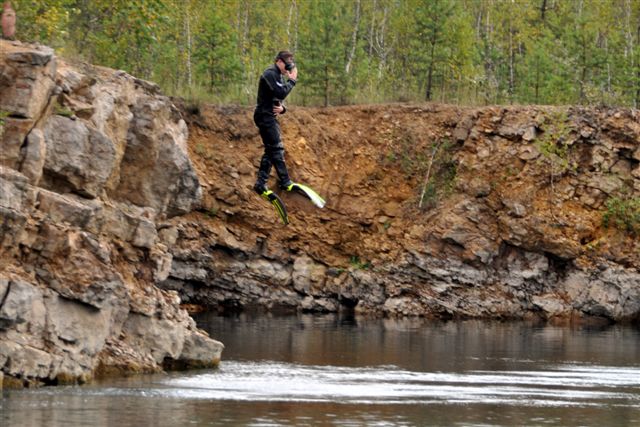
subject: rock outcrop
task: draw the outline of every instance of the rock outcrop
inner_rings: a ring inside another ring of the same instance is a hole
[[[181,307],[177,293],[159,289],[156,284],[168,277],[172,261],[170,236],[165,223],[174,216],[187,213],[200,203],[202,190],[186,149],[187,127],[171,101],[160,94],[155,86],[122,72],[62,61],[50,48],[0,40],[0,378],[11,384],[83,382],[99,374],[156,371],[165,367],[212,366],[218,363],[223,345],[207,336]]]
[[[597,108],[515,107],[464,108],[436,105],[384,105],[319,109],[293,108],[281,120],[292,178],[312,185],[327,198],[327,208],[319,211],[297,195],[282,193],[293,223],[283,228],[271,208],[251,191],[262,146],[248,109],[190,107],[190,152],[206,192],[201,213],[173,220],[172,264],[164,288],[178,291],[186,302],[224,309],[242,309],[253,306],[310,311],[335,311],[350,308],[362,313],[445,318],[521,318],[566,319],[602,317],[615,321],[631,321],[640,318],[640,262],[639,219],[635,216],[635,231],[603,222],[605,215],[618,215],[609,203],[616,199],[631,206],[640,197],[640,113],[636,110]]]

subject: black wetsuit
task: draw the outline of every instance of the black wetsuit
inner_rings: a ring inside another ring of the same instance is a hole
[[[264,150],[257,176],[255,190],[260,193],[265,189],[270,173],[273,164],[278,175],[280,186],[286,186],[290,181],[284,158],[284,146],[280,137],[280,128],[273,110],[274,106],[282,102],[295,86],[295,80],[290,79],[286,82],[278,67],[274,64],[265,70],[260,78],[257,99],[257,104],[254,114],[254,122],[258,127],[264,146]]]

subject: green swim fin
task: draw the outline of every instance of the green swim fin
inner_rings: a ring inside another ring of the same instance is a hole
[[[288,225],[289,223],[288,215],[284,204],[280,198],[271,190],[266,190],[260,194],[261,197],[273,205],[277,213],[281,219],[284,225]]]
[[[292,183],[287,187],[287,191],[295,191],[301,194],[311,201],[313,204],[319,208],[323,208],[326,203],[324,199],[312,189],[310,187],[300,184],[296,183]]]

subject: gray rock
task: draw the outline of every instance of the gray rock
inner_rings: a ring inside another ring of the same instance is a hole
[[[416,299],[415,297],[403,296],[399,297],[394,297],[386,299],[383,308],[384,312],[389,314],[398,316],[415,315],[423,312],[423,308]]]
[[[18,118],[14,117],[8,117],[4,119],[4,126],[0,128],[0,165],[14,169],[18,169],[22,157],[21,148],[27,136],[33,127],[35,120],[31,119]]]
[[[533,305],[541,309],[549,317],[564,315],[570,313],[571,307],[566,305],[563,301],[557,298],[553,295],[543,295],[541,296],[533,296],[531,299]]]
[[[191,262],[186,262],[180,261],[174,258],[172,264],[170,273],[171,277],[183,280],[188,280],[192,281],[205,282],[208,276],[208,271],[206,268],[200,267],[196,264],[195,265]]]
[[[221,342],[212,339],[198,332],[192,331],[188,331],[185,336],[183,348],[178,360],[188,367],[204,367],[215,366],[220,362],[221,356],[224,346]]]
[[[246,268],[250,270],[253,278],[266,283],[272,283],[281,286],[289,284],[291,281],[291,272],[287,267],[280,263],[257,258],[250,260],[246,263]]]
[[[0,79],[0,110],[7,111],[20,116],[31,119],[38,118],[48,103],[50,94],[55,86],[56,60],[53,54],[53,49],[42,47],[36,50],[25,48],[21,51],[12,52],[4,56],[0,51],[0,60],[4,59],[6,69],[3,70],[3,79]]]
[[[300,303],[300,308],[305,311],[320,312],[336,312],[338,308],[337,301],[326,298],[315,298],[311,296],[306,296]]]
[[[59,67],[57,74],[60,86],[63,92],[67,93],[71,93],[76,92],[91,85],[95,83],[95,80],[75,70],[69,68],[63,67]]]
[[[604,176],[595,176],[590,179],[587,184],[590,188],[596,189],[606,194],[613,194],[618,190],[623,187],[624,183],[619,177],[611,175],[606,175]]]
[[[187,213],[200,202],[202,192],[197,176],[189,159],[186,148],[187,130],[185,123],[167,99],[156,97],[141,96],[132,110],[134,116],[127,140],[127,145],[121,165],[119,185],[113,195],[121,200],[127,200],[139,206],[150,206],[163,215],[169,217]]]
[[[77,361],[84,361],[86,365],[91,365],[91,360],[104,346],[106,340],[113,328],[111,314],[111,309],[100,310],[94,307],[61,297],[54,294],[45,299],[47,310],[47,319],[48,339],[66,352],[68,356]]]
[[[154,264],[153,272],[156,283],[160,283],[166,280],[169,276],[171,272],[173,258],[172,254],[168,251],[167,247],[162,244],[158,244],[156,247],[152,248],[149,255]]]
[[[0,330],[12,329],[21,332],[37,335],[41,334],[44,329],[45,323],[45,310],[42,293],[40,289],[28,283],[21,281],[12,281],[7,284],[3,300],[0,300]]]
[[[460,120],[457,124],[452,136],[458,142],[462,142],[466,140],[469,136],[470,132],[474,125],[474,116],[467,116]]]
[[[321,293],[326,279],[326,267],[316,263],[309,257],[305,255],[295,259],[293,266],[292,278],[294,289],[304,294],[313,295]]]
[[[16,377],[31,378],[48,378],[51,370],[51,366],[53,359],[52,355],[40,349],[34,348],[27,345],[23,345],[7,340],[0,340],[0,361],[5,360],[4,366],[0,366],[6,374]]]
[[[134,246],[146,248],[150,249],[152,247],[156,244],[158,238],[155,223],[144,218],[140,218],[140,219],[133,235],[131,242]]]
[[[538,149],[535,145],[524,145],[520,150],[520,152],[518,156],[521,160],[529,161],[533,160],[537,158],[541,155],[539,150]]]
[[[125,335],[124,341],[137,351],[143,354],[150,353],[156,362],[161,364],[165,358],[178,359],[182,353],[185,340],[185,327],[177,322],[166,319],[160,319],[148,317],[140,314],[131,313],[122,330]]]
[[[85,196],[94,198],[100,195],[114,167],[116,156],[115,146],[111,140],[97,130],[89,128],[80,120],[73,120],[60,116],[53,116],[45,124],[44,131],[47,148],[47,154],[44,167],[45,171],[43,183],[46,188],[59,192],[73,191]]]
[[[102,203],[97,200],[86,200],[73,195],[63,195],[42,189],[38,193],[38,209],[45,213],[54,222],[64,223],[81,228],[87,228],[92,223],[98,221],[102,213]]]
[[[528,126],[524,132],[523,131],[522,138],[523,140],[528,142],[533,141],[536,137],[536,127],[534,126]]]
[[[20,170],[29,180],[32,185],[37,186],[41,178],[46,157],[46,145],[43,132],[39,129],[33,129],[27,137],[27,143],[23,150],[22,162],[20,166]]]

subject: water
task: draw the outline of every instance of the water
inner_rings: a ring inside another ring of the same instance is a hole
[[[242,315],[234,317],[203,315],[197,319],[201,326],[226,344],[220,369],[153,375],[106,381],[80,387],[53,387],[34,390],[4,391],[0,406],[0,426],[60,425],[131,426],[245,425],[252,426],[412,426],[416,425],[483,426],[559,425],[566,426],[640,426],[640,329],[628,326],[572,327],[535,326],[527,323],[465,322],[432,322],[417,320],[360,319],[341,316],[298,316]]]

